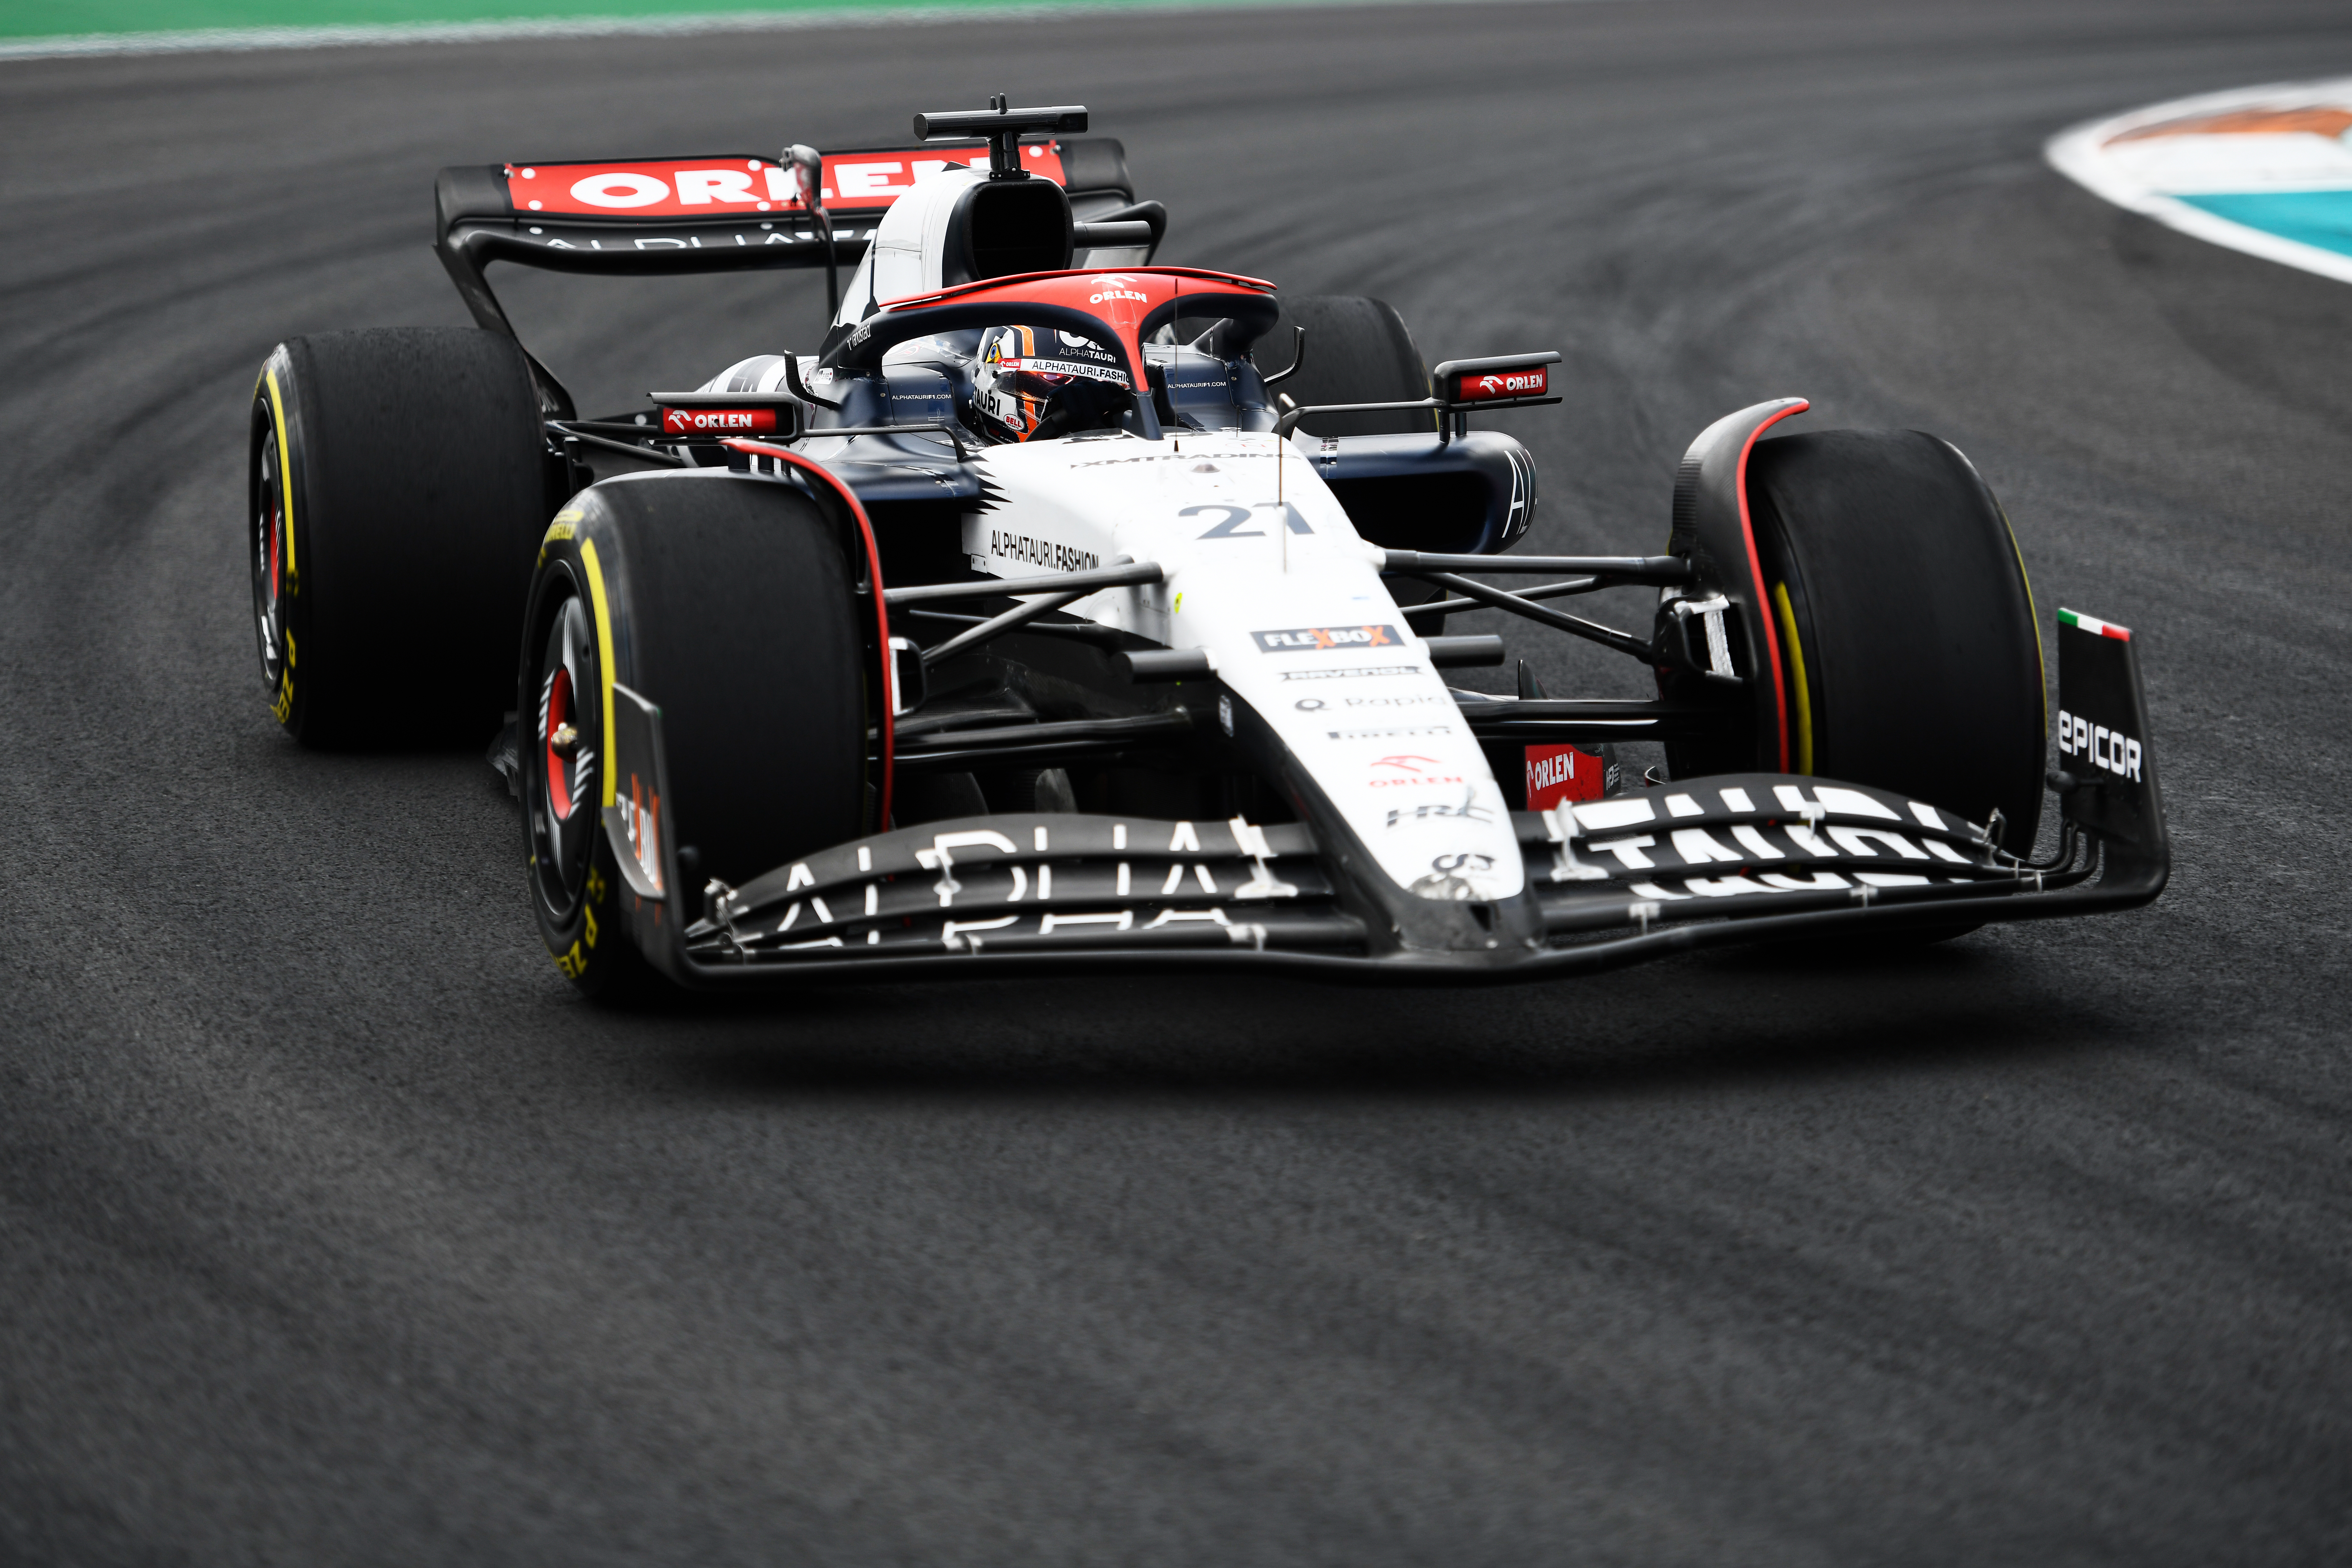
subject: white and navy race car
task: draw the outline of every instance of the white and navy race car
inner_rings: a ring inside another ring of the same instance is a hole
[[[479,330],[358,331],[288,340],[268,358],[252,405],[252,548],[260,658],[277,718],[305,743],[370,746],[483,733],[521,805],[528,889],[549,953],[582,988],[1211,963],[1309,975],[1493,982],[1584,972],[1706,943],[1843,931],[1942,936],[1986,922],[2128,908],[2160,893],[2169,861],[2134,644],[2125,629],[2061,611],[2054,769],[2039,621],[2005,515],[1960,452],[1916,431],[1769,432],[1807,406],[1791,397],[1731,413],[1700,434],[1674,478],[1671,530],[1654,556],[1510,554],[1538,508],[1536,466],[1517,440],[1469,426],[1483,411],[1554,402],[1554,353],[1424,363],[1396,312],[1365,298],[1282,299],[1265,280],[1152,261],[1167,222],[1078,108],[1006,109],[918,117],[911,149],[445,169],[436,246]],[[816,353],[767,353],[634,410],[582,418],[560,380],[520,346],[484,274],[488,261],[612,273],[824,267],[834,308]],[[1457,689],[1446,671],[1505,660],[1500,637],[1445,635],[1447,616],[1482,606],[1634,658],[1655,674],[1654,700],[1554,699],[1520,668],[1516,697]],[[1624,630],[1558,609],[1559,600],[1623,590],[1639,613]],[[1616,747],[1660,745],[1665,764],[1620,779]],[[2046,795],[2063,816],[2049,856],[2033,858]]]

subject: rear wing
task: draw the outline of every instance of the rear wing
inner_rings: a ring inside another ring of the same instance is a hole
[[[531,162],[443,168],[436,177],[436,250],[478,325],[514,338],[517,334],[485,277],[489,261],[505,261],[543,269],[623,275],[659,275],[823,266],[826,253],[786,163],[747,153],[624,160]],[[824,154],[822,195],[841,263],[855,264],[889,207],[920,176],[944,168],[989,164],[989,144],[976,140],[906,148],[855,150]],[[1062,184],[1080,221],[1134,203],[1122,142],[1111,138],[1061,138],[1024,142],[1020,158],[1029,173]],[[561,384],[533,358],[541,404],[551,416],[568,417],[574,412]]]

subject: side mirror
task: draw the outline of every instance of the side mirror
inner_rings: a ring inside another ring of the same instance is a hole
[[[827,312],[824,327],[828,333],[839,311],[836,247],[830,217],[823,204],[823,159],[817,150],[803,144],[793,144],[785,150],[784,160],[792,167],[800,201],[809,213],[826,247]]]
[[[1492,407],[1558,403],[1563,399],[1552,392],[1549,368],[1562,360],[1558,351],[1443,362],[1431,374],[1438,402],[1455,412],[1470,407]]]

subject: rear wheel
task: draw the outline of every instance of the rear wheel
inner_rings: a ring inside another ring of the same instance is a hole
[[[1982,821],[2000,811],[2004,848],[2030,854],[2039,823],[2046,731],[2043,672],[2036,616],[2019,551],[2004,512],[1971,464],[1951,445],[1920,432],[1846,430],[1786,436],[1759,442],[1748,461],[1748,489],[1764,584],[1782,649],[1793,770],[1894,790]]]
[[[1274,406],[1417,401],[1431,395],[1427,368],[1401,315],[1384,300],[1355,296],[1304,296],[1284,300],[1276,328],[1258,342],[1257,360],[1278,376],[1286,354],[1299,354],[1297,374],[1280,377],[1266,392]],[[1451,489],[1438,505],[1421,489],[1428,479],[1378,480],[1378,493],[1391,504],[1368,510],[1369,495],[1346,496],[1360,532],[1379,544],[1443,552],[1465,547],[1460,528],[1446,521],[1459,511],[1444,504],[1459,499]],[[1309,416],[1297,427],[1316,437],[1428,433],[1436,429],[1431,411],[1394,411]],[[1392,580],[1391,589],[1401,605],[1443,597],[1444,590],[1426,584]],[[1413,622],[1423,635],[1443,634],[1444,616]],[[1484,518],[1474,518],[1469,532],[1474,538]]]
[[[835,529],[811,500],[782,485],[711,474],[617,480],[583,491],[550,529],[532,585],[519,689],[520,780],[533,906],[543,939],[561,970],[592,995],[634,991],[651,973],[626,938],[620,903],[625,889],[602,811],[614,799],[604,682],[616,680],[660,710],[670,797],[660,808],[680,864],[676,913],[699,919],[706,878],[737,885],[812,851],[855,837],[868,823],[867,699],[858,593]]]
[[[524,357],[511,339],[482,331],[402,329],[335,333],[289,340],[272,352],[257,384],[251,418],[248,541],[258,649],[276,718],[299,739],[311,744],[394,745],[440,740],[481,740],[505,711],[534,547],[550,507],[551,464]]]
[[[1284,300],[1276,327],[1259,342],[1258,362],[1277,375],[1297,340],[1291,328],[1303,329],[1306,334],[1297,374],[1281,378],[1269,390],[1269,397],[1287,396],[1294,405],[1413,401],[1430,396],[1428,374],[1417,347],[1399,313],[1384,301],[1365,297],[1307,296]],[[1310,416],[1299,426],[1313,436],[1332,437],[1434,431],[1433,416],[1425,410]]]

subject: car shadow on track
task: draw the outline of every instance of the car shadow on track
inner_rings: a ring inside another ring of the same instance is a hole
[[[828,989],[769,998],[683,999],[607,1016],[616,1026],[659,1038],[657,1076],[677,1092],[736,1097],[975,1093],[1372,1095],[1404,1096],[1630,1092],[1703,1082],[1940,1070],[1990,1061],[2037,1059],[2125,1043],[2130,1032],[2094,1008],[2071,1005],[2052,992],[2047,974],[1980,937],[1924,949],[1855,954],[1783,947],[1682,959],[1583,982],[1497,990],[1341,988],[1224,977],[1213,985],[1153,979]]]

